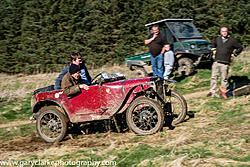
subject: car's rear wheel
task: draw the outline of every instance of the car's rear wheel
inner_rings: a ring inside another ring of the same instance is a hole
[[[128,126],[131,130],[137,134],[142,135],[146,135],[153,134],[159,131],[162,127],[164,123],[164,113],[162,109],[158,103],[150,99],[146,98],[138,98],[130,105],[128,109],[126,114],[126,118]]]
[[[67,124],[66,119],[64,114],[60,112],[60,109],[56,106],[44,106],[46,107],[42,107],[39,111],[39,115],[37,119],[36,125],[37,131],[39,135],[44,141],[49,142],[61,141],[65,136],[67,131]]]

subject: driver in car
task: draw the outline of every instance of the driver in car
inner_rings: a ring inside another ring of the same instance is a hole
[[[76,65],[77,64],[72,64],[69,68],[69,70],[63,78],[61,84],[62,88],[64,92],[67,96],[74,96],[79,94],[80,92],[81,94],[81,89],[89,90],[89,86],[86,84],[82,84],[81,73],[81,71],[80,66]]]

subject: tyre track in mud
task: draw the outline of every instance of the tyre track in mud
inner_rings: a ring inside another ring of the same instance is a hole
[[[16,151],[25,152],[23,151],[29,152],[33,152],[39,150],[43,150],[48,148],[54,144],[49,143],[45,143],[44,141],[34,134],[24,137],[19,137],[13,140],[2,142],[0,144],[0,154],[5,153],[3,152]]]
[[[0,128],[9,128],[19,126],[30,124],[34,123],[36,123],[29,120],[25,120],[23,121],[18,121],[10,122],[6,124],[0,124]]]
[[[183,95],[186,100],[192,99],[195,98],[206,97],[206,95],[207,95],[209,91],[202,91],[193,93],[187,94],[185,94]]]

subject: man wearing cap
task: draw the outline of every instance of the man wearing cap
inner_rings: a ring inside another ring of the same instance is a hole
[[[77,64],[72,64],[69,68],[69,70],[63,78],[61,84],[62,88],[64,92],[67,96],[73,96],[78,94],[81,93],[81,89],[89,90],[89,86],[86,84],[81,84],[82,82],[80,70],[80,66],[76,65]]]
[[[221,36],[217,37],[214,43],[212,43],[212,49],[213,53],[215,56],[215,60],[212,66],[212,73],[210,85],[210,92],[206,95],[208,96],[206,97],[215,95],[216,92],[217,82],[219,76],[221,73],[221,85],[225,90],[227,87],[227,82],[228,84],[227,77],[230,63],[232,55],[233,56],[237,56],[242,52],[243,48],[239,42],[228,34],[228,28],[223,26],[220,30],[220,32]]]

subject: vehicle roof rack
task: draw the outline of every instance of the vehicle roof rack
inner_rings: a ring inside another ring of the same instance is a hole
[[[162,20],[161,20],[144,25],[146,26],[146,27],[157,24],[164,22],[169,22],[174,21],[179,22],[177,21],[181,22],[185,21],[189,21],[189,22],[193,20],[194,19],[164,19]]]

